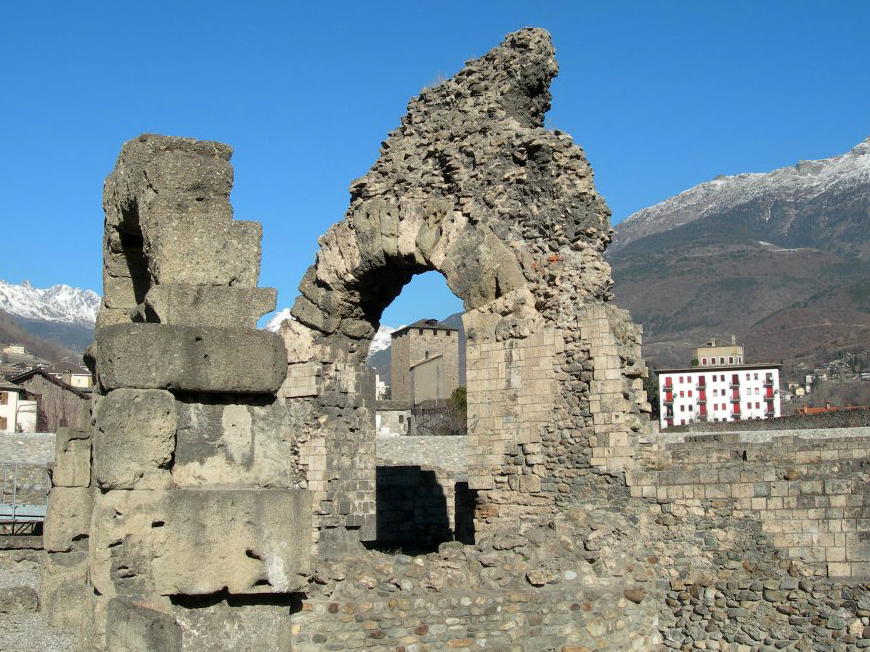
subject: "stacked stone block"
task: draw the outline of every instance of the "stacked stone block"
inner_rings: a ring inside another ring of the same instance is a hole
[[[56,437],[51,489],[43,532],[43,546],[46,552],[40,592],[40,607],[46,614],[49,625],[60,627],[77,627],[81,625],[88,596],[86,585],[88,570],[88,550],[94,494],[91,465],[92,438],[90,431],[59,428]]]
[[[47,584],[76,573],[79,584],[87,576],[81,643],[84,650],[165,650],[197,647],[199,630],[189,626],[189,596],[226,596],[199,607],[198,628],[219,628],[221,601],[240,596],[270,612],[274,595],[282,598],[307,587],[312,505],[293,460],[297,446],[288,408],[278,394],[287,374],[287,354],[280,335],[255,329],[258,318],[275,307],[275,290],[257,288],[260,225],[233,220],[228,198],[232,176],[227,145],[145,135],[126,144],[106,185],[105,295],[90,361],[97,380],[92,433],[57,437],[56,483],[75,484],[52,489],[46,541],[52,553],[87,556],[73,564],[51,559],[46,571]]]
[[[770,442],[756,443],[740,441],[739,433],[689,437],[685,443],[667,444],[659,454],[645,458],[649,469],[632,471],[628,476],[632,495],[668,504],[676,517],[688,515],[698,516],[719,513],[755,519],[774,546],[799,565],[807,575],[836,578],[869,578],[870,571],[870,490],[865,469],[870,453],[870,442],[864,437],[834,437],[822,439],[804,439],[794,436],[776,437]]]

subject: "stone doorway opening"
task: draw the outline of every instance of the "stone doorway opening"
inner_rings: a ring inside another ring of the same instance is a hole
[[[430,271],[414,275],[398,296],[384,311],[380,319],[382,325],[372,343],[365,366],[375,374],[376,469],[375,474],[375,538],[368,546],[382,551],[418,554],[434,551],[441,543],[449,541],[473,542],[474,493],[467,487],[467,410],[465,384],[465,336],[462,321],[462,304],[450,290],[439,273]]]

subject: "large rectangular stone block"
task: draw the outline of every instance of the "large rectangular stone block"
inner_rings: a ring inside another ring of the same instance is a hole
[[[44,613],[49,625],[56,627],[75,628],[81,624],[86,600],[88,596],[87,579],[87,553],[82,551],[67,553],[48,553],[44,561],[39,592],[40,604],[40,611]]]
[[[147,236],[150,268],[157,284],[178,283],[200,285],[219,285],[255,287],[259,276],[261,253],[262,226],[258,222],[227,220],[220,215],[202,214],[182,214],[158,221],[154,221],[147,230]]]
[[[295,442],[290,428],[288,410],[284,400],[257,396],[227,404],[225,397],[219,396],[213,401],[211,395],[188,395],[176,403],[178,418],[175,456],[172,471],[173,486],[248,487],[288,488],[293,486],[297,479],[294,473]]]
[[[303,490],[214,490],[186,489],[169,492],[167,496],[165,516],[166,550],[153,564],[156,581],[162,594],[209,594],[225,589],[236,594],[297,592],[306,588],[310,564],[312,521],[312,500],[310,492]]]
[[[170,478],[169,467],[175,448],[176,421],[175,398],[170,392],[163,390],[116,389],[101,399],[95,409],[96,425],[93,455],[93,473],[96,484],[103,489],[156,489],[169,487]]]
[[[106,629],[106,652],[182,652],[182,633],[181,628],[172,616],[140,605],[126,598],[117,597],[108,602]]]
[[[106,390],[122,388],[159,389],[198,392],[255,393],[276,393],[287,374],[287,358],[283,340],[275,333],[250,329],[239,329],[181,326],[140,323],[108,326],[97,331],[95,350],[97,374],[101,386]]]
[[[50,493],[44,527],[43,544],[46,551],[51,552],[62,552],[72,550],[75,546],[75,542],[88,537],[90,528],[91,514],[93,504],[91,490],[84,487],[54,487]]]
[[[160,594],[153,578],[153,561],[166,552],[165,515],[166,492],[161,490],[112,490],[95,494],[89,550],[89,576],[94,589],[102,596],[109,599],[117,594],[143,598]]]
[[[271,288],[172,284],[152,286],[145,298],[146,308],[161,324],[255,329],[260,317],[276,308],[277,289]]]
[[[61,427],[57,431],[55,443],[55,457],[52,478],[53,485],[57,487],[89,487],[91,479],[91,440],[90,431]]]

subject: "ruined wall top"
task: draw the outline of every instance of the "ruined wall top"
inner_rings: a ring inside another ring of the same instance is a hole
[[[321,238],[317,260],[303,280],[293,314],[304,325],[331,339],[333,334],[364,341],[371,337],[383,310],[415,273],[437,269],[468,310],[523,314],[528,324],[540,318],[553,322],[571,321],[578,302],[606,300],[612,280],[601,254],[610,239],[609,209],[594,187],[592,170],[583,152],[566,133],[544,129],[544,115],[550,104],[549,83],[558,71],[550,36],[542,29],[524,29],[507,36],[500,45],[441,84],[425,90],[410,102],[407,115],[382,145],[379,158],[369,172],[351,185],[351,203],[345,218]]]

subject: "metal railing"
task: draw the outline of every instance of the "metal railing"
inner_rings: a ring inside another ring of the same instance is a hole
[[[0,497],[0,532],[8,534],[33,534],[39,531],[45,518],[46,510],[46,504],[37,505],[19,503],[19,462],[3,462],[3,488]]]

